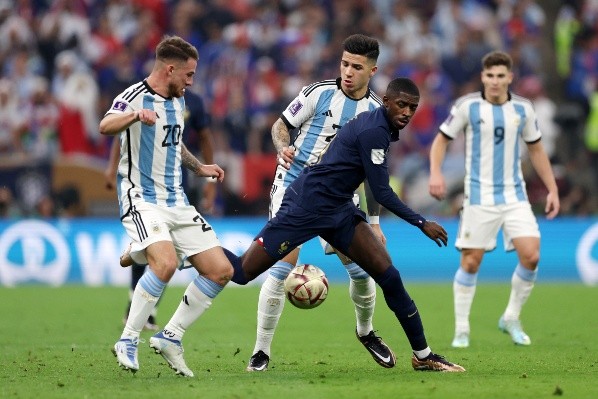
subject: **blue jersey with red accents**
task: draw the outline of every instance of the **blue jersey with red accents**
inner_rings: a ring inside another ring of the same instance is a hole
[[[388,164],[386,156],[391,142],[399,139],[399,130],[392,127],[388,119],[387,111],[383,106],[375,110],[361,113],[343,126],[317,164],[306,168],[302,172],[286,191],[286,195],[291,196],[295,203],[308,211],[320,214],[330,214],[342,208],[355,206],[352,201],[354,192],[366,178],[378,203],[409,223],[420,228],[424,225],[425,219],[403,203],[389,185],[389,177]]]

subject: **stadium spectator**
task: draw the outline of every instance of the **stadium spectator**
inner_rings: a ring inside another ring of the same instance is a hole
[[[195,47],[177,36],[164,38],[157,46],[154,66],[148,78],[132,86],[116,97],[110,109],[100,123],[100,133],[111,136],[122,135],[121,152],[118,171],[118,189],[121,220],[131,240],[130,254],[137,264],[150,264],[135,288],[128,318],[120,338],[113,347],[119,365],[134,372],[139,369],[137,350],[140,334],[163,290],[179,266],[193,266],[199,274],[185,294],[186,302],[192,304],[194,311],[200,314],[211,305],[212,301],[232,276],[232,267],[223,252],[213,229],[188,201],[180,181],[183,166],[200,176],[213,177],[222,182],[225,173],[219,166],[202,164],[180,141],[184,122],[184,91],[192,84],[199,56]],[[182,360],[182,345],[160,333],[150,338],[150,346],[164,357],[179,374],[194,376]],[[150,171],[148,169],[146,147],[153,148]]]
[[[14,93],[14,88],[11,80],[5,79],[0,79],[0,158],[9,157],[13,155],[18,147],[17,143],[19,131],[25,122],[19,110],[18,101]]]
[[[461,263],[454,278],[455,335],[451,346],[458,348],[469,347],[470,337],[469,315],[475,292],[478,272],[484,253],[494,249],[499,228],[503,229],[505,250],[516,250],[519,261],[512,276],[512,286],[509,302],[498,323],[500,330],[509,333],[514,343],[520,345],[531,345],[531,339],[523,330],[520,320],[521,310],[532,290],[536,278],[539,259],[540,235],[538,225],[527,196],[525,183],[522,176],[519,146],[519,136],[525,141],[531,162],[548,191],[544,212],[550,220],[559,213],[558,188],[547,156],[541,141],[542,136],[532,104],[529,100],[509,93],[509,85],[513,82],[512,59],[507,53],[495,51],[483,56],[481,79],[484,90],[466,95],[456,100],[449,116],[441,126],[430,151],[430,168],[429,193],[439,201],[446,197],[447,192],[443,174],[441,169],[447,146],[459,133],[465,131],[467,143],[465,156],[466,161],[465,194],[456,246],[461,252]]]
[[[57,134],[59,118],[59,109],[54,98],[51,94],[48,82],[46,78],[37,75],[32,82],[31,95],[22,109],[23,115],[28,115],[19,135],[19,149],[25,154],[33,159],[42,160],[50,160],[54,158],[58,155],[58,141]]]

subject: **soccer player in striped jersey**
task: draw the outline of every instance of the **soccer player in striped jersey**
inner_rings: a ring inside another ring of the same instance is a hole
[[[441,201],[447,192],[441,168],[448,144],[460,133],[464,132],[466,138],[464,200],[456,246],[461,252],[461,264],[454,278],[455,336],[451,346],[459,348],[468,347],[470,334],[469,315],[476,288],[477,274],[485,252],[495,249],[497,232],[502,228],[505,250],[516,250],[519,261],[512,276],[510,298],[506,308],[498,323],[499,329],[509,334],[516,345],[531,345],[531,340],[521,327],[520,313],[533,288],[536,278],[539,259],[540,235],[538,225],[527,196],[521,168],[520,147],[525,142],[532,165],[548,190],[545,208],[547,218],[552,219],[558,214],[560,206],[557,187],[550,163],[541,141],[541,133],[532,104],[528,99],[509,93],[509,86],[513,80],[512,58],[502,51],[493,51],[482,59],[481,81],[484,91],[467,94],[456,101],[447,119],[441,125],[430,150],[430,169],[429,190],[431,195]]]
[[[203,161],[207,163],[213,163],[213,150],[211,132],[209,125],[209,116],[206,111],[202,97],[187,88],[184,95],[185,102],[183,140],[187,148],[191,151],[199,149]],[[112,144],[108,164],[104,172],[107,190],[112,190],[116,189],[116,178],[120,155],[120,142],[119,137],[114,137]],[[201,205],[201,212],[211,212],[214,206],[216,194],[215,179],[206,179],[202,186]],[[132,264],[129,298],[124,317],[125,324],[128,317],[133,293],[138,282],[145,272],[147,265]],[[158,302],[149,317],[143,329],[150,331],[157,331],[159,327],[156,322]],[[197,181],[192,187],[187,169],[183,169],[183,185],[187,191],[191,189],[198,192]],[[195,192],[187,196],[193,204],[192,198],[198,199],[199,194]],[[128,255],[128,248],[124,256]]]
[[[273,142],[278,153],[278,163],[271,191],[270,219],[277,214],[287,187],[294,181],[304,168],[317,162],[340,128],[348,121],[361,112],[373,110],[381,106],[382,101],[368,86],[370,80],[377,70],[376,64],[379,53],[379,45],[376,39],[355,33],[343,41],[343,52],[340,62],[340,78],[321,81],[304,87],[298,95],[289,105],[272,127]],[[257,336],[253,352],[246,371],[263,371],[267,369],[271,353],[271,343],[285,304],[284,281],[293,267],[297,264],[300,248],[296,248],[271,268],[260,290],[257,317]],[[375,282],[348,257],[338,254],[350,277],[350,296],[355,305],[357,337],[370,353],[375,361],[383,367],[393,367],[395,363],[395,354],[374,332],[372,324],[376,293]],[[380,239],[386,242],[378,221],[380,208],[371,195],[370,189],[366,187],[367,203],[370,220]],[[292,141],[290,131],[297,129],[296,137]]]
[[[363,112],[345,124],[317,163],[306,167],[290,185],[284,196],[279,212],[267,222],[245,253],[239,257],[224,249],[235,270],[232,281],[241,284],[245,284],[258,276],[295,248],[314,237],[320,236],[363,268],[381,288],[387,305],[393,312],[407,337],[412,350],[411,363],[414,370],[423,371],[465,372],[464,368],[433,352],[428,345],[419,311],[406,290],[398,269],[394,266],[385,246],[367,222],[365,213],[356,207],[352,201],[353,193],[367,177],[375,198],[379,204],[417,228],[439,246],[446,246],[448,237],[444,228],[435,222],[427,220],[405,205],[389,185],[388,152],[391,142],[399,140],[400,130],[408,125],[419,104],[419,90],[412,80],[398,77],[390,82],[383,98],[383,106],[371,111]]]
[[[193,46],[178,36],[166,37],[157,45],[155,64],[147,79],[132,86],[116,97],[110,109],[100,123],[100,133],[108,135],[120,135],[121,144],[117,183],[121,220],[132,242],[129,255],[136,264],[149,264],[149,268],[140,279],[134,291],[128,318],[120,339],[115,343],[113,351],[120,366],[135,373],[139,368],[137,350],[140,333],[169,280],[179,266],[192,266],[200,273],[184,294],[183,302],[191,309],[195,319],[211,305],[213,299],[232,277],[233,271],[212,228],[189,202],[182,186],[182,166],[186,167],[198,176],[213,177],[222,182],[225,173],[219,166],[202,164],[185,146],[181,136],[184,128],[185,88],[192,85],[199,53]],[[164,357],[168,363],[179,375],[194,376],[183,361],[181,339],[184,332],[179,326],[168,326],[150,339],[150,346]]]

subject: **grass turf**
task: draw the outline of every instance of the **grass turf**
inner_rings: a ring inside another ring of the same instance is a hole
[[[532,339],[531,347],[515,347],[509,336],[498,331],[497,321],[506,304],[509,292],[508,284],[482,284],[478,286],[471,317],[472,331],[470,349],[450,348],[453,330],[452,289],[450,284],[408,284],[408,289],[420,308],[429,344],[433,350],[464,366],[468,372],[450,374],[412,371],[410,364],[410,350],[402,330],[379,292],[374,327],[397,354],[397,367],[386,370],[376,364],[354,336],[354,315],[346,285],[332,285],[326,302],[314,310],[299,310],[287,303],[272,348],[272,358],[268,372],[250,373],[244,371],[254,345],[258,287],[224,289],[211,308],[187,333],[184,340],[186,361],[197,377],[189,379],[174,375],[160,356],[152,353],[147,344],[140,344],[139,358],[141,369],[136,375],[119,369],[110,349],[120,335],[127,294],[126,288],[69,286],[58,288],[31,286],[0,289],[0,398],[160,398],[183,397],[219,398],[414,398],[418,397],[443,398],[594,398],[598,397],[598,344],[597,289],[574,284],[537,284],[522,316],[526,331]],[[163,326],[177,306],[184,287],[167,288],[159,309],[158,320]],[[141,336],[147,341],[151,334],[145,331]]]

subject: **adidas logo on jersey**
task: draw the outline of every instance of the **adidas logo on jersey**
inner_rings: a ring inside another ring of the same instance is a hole
[[[327,111],[321,114],[324,116],[332,117],[332,114],[331,110],[327,110]]]

